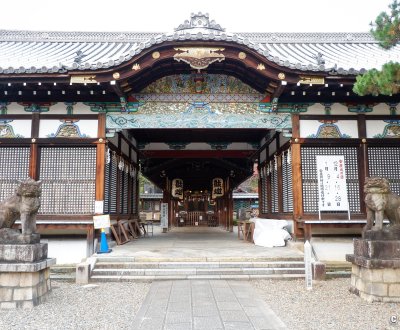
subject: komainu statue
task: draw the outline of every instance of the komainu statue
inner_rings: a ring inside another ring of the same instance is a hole
[[[378,231],[383,229],[383,223],[384,217],[388,219],[390,223],[389,229],[392,227],[397,230],[400,225],[400,197],[390,191],[389,181],[385,178],[375,177],[366,178],[364,187],[365,199],[367,210],[367,223],[363,230],[363,232],[370,230]]]
[[[36,215],[40,207],[41,185],[41,181],[36,181],[32,179],[28,179],[20,183],[20,184],[15,190],[15,194],[0,203],[0,230],[4,228],[12,228],[16,220],[20,219],[21,221],[22,235],[33,235],[36,231]]]

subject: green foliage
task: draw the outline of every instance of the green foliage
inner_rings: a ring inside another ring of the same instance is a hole
[[[353,90],[357,95],[363,96],[369,94],[375,95],[375,96],[380,94],[385,95],[392,95],[400,92],[400,64],[398,63],[390,62],[383,65],[381,70],[373,69],[368,71],[363,75],[357,76],[355,85],[354,85]]]
[[[383,65],[381,70],[373,69],[368,71],[364,74],[356,77],[356,82],[353,88],[353,91],[360,96],[371,94],[375,96],[380,95],[392,95],[400,92],[400,64],[398,63],[390,62]],[[383,12],[378,15],[374,23],[371,23],[372,28],[371,33],[379,42],[382,47],[387,49],[396,45],[400,40],[400,4],[397,0],[393,0],[393,2],[389,5],[390,13]]]
[[[390,13],[382,12],[376,17],[375,23],[371,23],[372,28],[371,32],[375,38],[375,39],[379,41],[381,46],[387,49],[397,44],[400,40],[400,3],[396,0],[395,0],[389,5]]]

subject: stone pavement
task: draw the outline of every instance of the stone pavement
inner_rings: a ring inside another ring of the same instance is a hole
[[[285,325],[259,296],[248,282],[242,281],[208,280],[178,280],[170,281],[153,282],[149,292],[135,318],[132,330],[201,330],[224,329],[240,330],[255,329],[288,329]]]

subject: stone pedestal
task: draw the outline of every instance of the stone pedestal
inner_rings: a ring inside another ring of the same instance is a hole
[[[48,293],[51,289],[50,276],[50,266],[56,264],[56,259],[47,259],[47,244],[35,243],[37,244],[0,244],[0,309],[31,308],[39,304],[45,300]]]
[[[383,233],[377,234],[372,232],[366,233],[363,239],[354,239],[354,254],[350,255],[346,255],[346,260],[352,263],[352,270],[350,291],[358,295],[365,300],[371,302],[375,301],[386,302],[400,302],[400,240],[384,240],[386,237]]]

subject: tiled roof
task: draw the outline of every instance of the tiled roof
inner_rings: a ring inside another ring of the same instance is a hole
[[[113,67],[127,61],[147,48],[168,41],[205,40],[227,41],[248,46],[271,61],[288,68],[306,71],[330,71],[334,69],[340,74],[353,74],[362,73],[365,69],[378,68],[389,60],[400,61],[400,46],[396,46],[390,50],[382,49],[369,33],[227,33],[216,23],[208,20],[208,16],[200,13],[191,16],[191,21],[186,21],[171,33],[91,32],[48,32],[0,30],[0,73],[9,74],[65,72],[69,70],[93,70]]]

